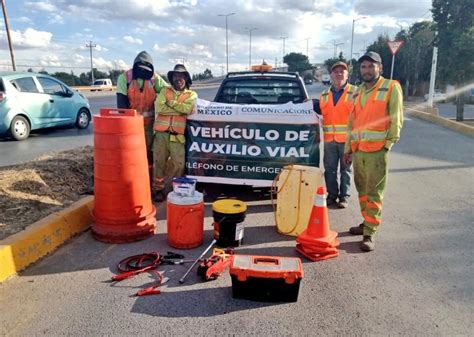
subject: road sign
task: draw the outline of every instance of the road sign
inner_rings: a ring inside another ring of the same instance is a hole
[[[387,44],[393,56],[394,55],[395,55],[402,45],[403,45],[404,41],[387,41]]]

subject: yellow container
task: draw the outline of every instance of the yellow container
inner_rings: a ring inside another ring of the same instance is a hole
[[[317,187],[325,185],[322,172],[318,167],[305,166],[301,165],[290,165],[284,167],[280,174],[276,185],[278,193],[277,196],[277,204],[275,220],[278,232],[288,235],[297,236],[305,230],[307,226],[313,205]]]

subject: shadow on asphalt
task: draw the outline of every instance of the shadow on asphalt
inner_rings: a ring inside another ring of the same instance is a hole
[[[204,193],[204,202],[213,202],[217,200],[224,199],[237,199],[243,201],[271,200],[270,192],[270,188],[268,187],[255,188],[251,186],[229,185],[222,184],[202,183],[197,184],[197,190]]]
[[[78,129],[72,125],[68,125],[66,126],[60,126],[42,129],[34,130],[30,132],[29,138],[21,142],[23,142],[37,138],[61,138],[76,136],[89,136],[93,134],[92,125],[85,129]],[[0,135],[0,142],[18,142],[6,134]]]
[[[162,317],[206,317],[222,315],[233,312],[261,308],[278,305],[287,303],[269,302],[257,302],[232,298],[232,288],[230,286],[226,287],[205,289],[188,290],[175,293],[164,293],[160,294],[158,299],[151,296],[147,298],[143,297],[137,298],[130,312]],[[185,305],[175,305],[181,303]],[[218,326],[215,331],[218,332]]]

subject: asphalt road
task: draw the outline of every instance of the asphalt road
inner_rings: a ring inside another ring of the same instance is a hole
[[[93,145],[93,124],[87,130],[80,130],[71,127],[65,128],[56,128],[34,131],[26,141],[17,142],[7,138],[0,138],[0,167],[5,166],[14,165],[29,161],[40,156],[53,151],[63,151],[87,145]],[[91,109],[94,114],[98,114],[101,107],[112,107],[116,106],[115,93],[107,92],[93,92],[87,93],[91,106]],[[454,119],[456,116],[456,107],[451,103],[437,105],[441,116]],[[199,88],[195,89],[200,97],[205,99],[212,100],[218,88]],[[317,98],[324,87],[320,84],[307,85],[308,94],[312,98]],[[465,119],[474,119],[474,105],[465,105]]]
[[[182,266],[163,266],[164,275],[171,279],[158,296],[128,297],[151,282],[151,277],[144,275],[114,285],[106,282],[115,271],[117,263],[125,257],[144,252],[173,250],[166,244],[166,227],[164,205],[158,205],[158,234],[147,240],[131,244],[111,245],[94,241],[88,231],[73,239],[56,252],[0,286],[0,335],[25,336],[48,335],[249,335],[433,335],[438,336],[471,335],[474,328],[474,249],[473,216],[474,201],[474,143],[472,139],[424,121],[407,118],[400,140],[391,153],[388,188],[384,201],[384,220],[376,240],[376,251],[362,254],[358,248],[359,237],[350,236],[346,230],[360,221],[356,196],[351,198],[349,209],[328,211],[332,229],[338,231],[341,243],[339,258],[313,263],[304,260],[304,275],[297,303],[264,303],[232,299],[231,279],[226,273],[216,281],[201,283],[193,271],[183,286],[177,282],[188,267]],[[258,193],[248,205],[244,243],[237,252],[264,255],[296,256],[294,238],[277,234],[270,201]],[[212,236],[210,206],[206,205],[204,241],[210,243]],[[198,249],[183,251],[187,258],[198,257],[205,245]],[[207,198],[214,198],[223,190],[216,188]],[[239,188],[224,191],[228,193],[246,193]]]

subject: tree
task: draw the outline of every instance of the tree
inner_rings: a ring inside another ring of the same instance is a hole
[[[73,77],[75,76],[65,72],[57,72],[51,75],[66,84],[71,86],[74,85],[74,80]]]
[[[110,70],[109,73],[109,77],[112,81],[112,83],[116,84],[119,76],[121,74],[125,71],[121,70]]]
[[[387,34],[382,34],[378,36],[377,40],[367,47],[367,51],[375,51],[380,55],[382,59],[383,73],[384,77],[389,78],[390,76],[391,67],[392,55],[387,45],[387,41],[389,41],[389,38]],[[400,76],[395,76],[399,74],[394,74],[394,78],[396,79]],[[395,69],[398,69],[400,67],[395,66]],[[396,60],[399,62],[401,60]]]
[[[462,91],[463,86],[470,82],[474,79],[474,2],[471,0],[458,0],[454,1],[442,0],[433,0],[432,5],[432,10],[433,19],[437,33],[435,40],[435,45],[438,46],[438,72],[440,80],[444,83],[454,84],[459,90],[456,100],[457,110],[456,121],[463,121],[464,105],[464,94]]]
[[[396,62],[394,72],[394,78],[398,79],[404,87],[406,96],[411,95],[423,95],[427,91],[423,89],[419,91],[420,83],[424,88],[428,82],[430,77],[434,35],[432,22],[427,21],[423,21],[414,24],[407,30],[400,31],[396,36],[395,40],[400,40],[404,41],[404,45],[399,50],[396,55]]]
[[[303,54],[299,53],[291,53],[284,56],[283,60],[288,66],[288,71],[295,72],[303,73],[304,71],[312,68],[311,64],[310,64],[307,56]]]
[[[324,65],[325,65],[328,71],[330,71],[331,68],[333,64],[334,64],[341,61],[346,63],[347,64],[348,64],[348,60],[346,60],[343,56],[342,52],[341,51],[338,58],[331,58],[324,61]]]
[[[204,80],[208,79],[213,78],[212,72],[211,70],[206,68],[204,72],[203,73],[193,74],[192,79],[193,80]]]

